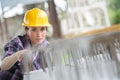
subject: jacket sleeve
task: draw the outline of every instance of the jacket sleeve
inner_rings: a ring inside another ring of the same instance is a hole
[[[4,53],[3,58],[4,58],[13,54],[18,51],[23,49],[23,46],[21,41],[19,37],[17,37],[15,38],[9,42],[4,46]]]

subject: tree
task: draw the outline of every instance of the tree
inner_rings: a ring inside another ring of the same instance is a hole
[[[108,7],[110,18],[112,25],[115,24],[119,24],[120,22],[120,1],[118,0],[109,0]]]
[[[58,18],[58,15],[56,10],[56,6],[54,2],[54,0],[49,0],[51,1],[48,1],[49,8],[50,20],[51,23],[53,27],[53,37],[56,38],[61,38],[62,37],[61,30],[60,22]]]

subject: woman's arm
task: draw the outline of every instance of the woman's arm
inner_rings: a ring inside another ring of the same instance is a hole
[[[17,61],[21,61],[22,60],[24,55],[22,54],[27,53],[29,53],[31,51],[24,49],[26,50],[21,50],[17,52],[12,54],[12,55],[5,57],[2,61],[1,66],[1,70],[9,70]]]
[[[1,66],[1,70],[9,70],[17,61],[17,53],[15,53],[11,55],[6,57],[2,60]]]

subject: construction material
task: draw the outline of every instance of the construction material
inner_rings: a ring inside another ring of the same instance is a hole
[[[46,68],[46,72],[42,72],[44,71],[41,69],[39,70],[32,71],[28,73],[29,72],[25,73],[24,74],[24,80],[51,80],[48,70]]]
[[[102,80],[118,80],[120,79],[118,75],[119,75],[120,71],[120,63],[119,58],[120,52],[120,32],[118,31],[113,31],[105,33],[99,34],[90,35],[82,36],[78,37],[69,39],[59,40],[50,44],[46,50],[45,50],[47,54],[48,67],[50,71],[51,74],[54,75],[56,80],[61,80],[62,77],[62,80]]]
[[[70,33],[65,35],[64,37],[67,38],[73,38],[79,36],[83,36],[90,35],[94,36],[92,35],[102,34],[110,32],[120,31],[120,24],[115,24],[117,25],[108,26],[98,29],[91,30],[86,32],[82,32],[81,34],[81,32],[76,34],[74,33]]]

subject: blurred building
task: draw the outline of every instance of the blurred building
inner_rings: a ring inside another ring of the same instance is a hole
[[[105,1],[106,0],[65,0],[63,1],[64,5],[63,12],[62,11],[61,16],[59,16],[61,20],[61,27],[62,35],[66,37],[74,36],[75,34],[79,34],[85,32],[95,29],[99,29],[101,28],[108,27],[110,26],[110,22],[107,9],[107,5]]]

